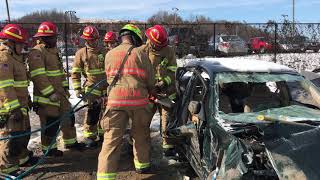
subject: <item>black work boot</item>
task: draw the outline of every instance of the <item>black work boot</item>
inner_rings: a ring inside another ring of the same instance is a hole
[[[84,151],[85,147],[85,144],[83,143],[79,143],[77,142],[69,145],[65,145],[65,149],[70,150]]]
[[[33,166],[38,163],[39,159],[40,158],[36,157],[33,156],[28,158],[30,159],[26,162],[20,165],[20,167],[29,167]]]
[[[136,173],[141,174],[146,174],[150,173],[151,169],[151,167],[147,167],[147,168],[136,169],[136,171],[135,169]]]
[[[52,148],[54,149],[50,149],[47,155],[47,156],[52,157],[59,157],[63,156],[63,151],[58,150],[57,148]],[[44,155],[46,152],[44,149],[43,151]]]
[[[98,144],[95,140],[88,138],[87,137],[84,141],[85,147],[88,148],[93,149],[97,147],[98,145]]]
[[[31,152],[30,150],[28,156],[29,159],[24,163],[20,164],[20,167],[29,167],[35,165],[39,160],[39,158],[38,157],[34,157],[33,154],[32,150]]]
[[[176,152],[174,148],[167,148],[163,149],[163,155],[166,157],[172,157],[176,155]]]

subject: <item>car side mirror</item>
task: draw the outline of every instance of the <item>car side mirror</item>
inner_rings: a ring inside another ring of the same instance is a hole
[[[201,103],[198,101],[190,101],[189,106],[188,104],[188,109],[191,114],[194,115],[199,114],[201,109]]]

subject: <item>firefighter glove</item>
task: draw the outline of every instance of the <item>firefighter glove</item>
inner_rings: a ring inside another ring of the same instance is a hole
[[[79,90],[76,90],[76,97],[79,98],[83,98],[84,96],[84,95],[83,91]]]
[[[59,94],[55,93],[51,94],[49,97],[50,101],[54,102],[58,102],[60,99],[60,98]]]
[[[155,85],[155,89],[157,93],[159,93],[165,89],[166,85],[164,81],[158,81]]]
[[[21,121],[23,118],[23,114],[21,110],[20,109],[16,109],[12,111],[11,111],[8,118],[8,121]]]

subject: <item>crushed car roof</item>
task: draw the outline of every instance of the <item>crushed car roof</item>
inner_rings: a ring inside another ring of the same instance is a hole
[[[260,60],[252,59],[227,58],[207,58],[204,60],[197,60],[191,61],[185,66],[190,67],[195,66],[199,66],[206,70],[210,75],[210,73],[231,72],[245,72],[252,73],[256,72],[261,73],[283,73],[294,74],[299,75],[299,73],[295,70],[286,66],[270,62]]]

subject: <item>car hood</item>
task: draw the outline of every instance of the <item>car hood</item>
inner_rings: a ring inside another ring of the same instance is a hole
[[[265,145],[266,151],[271,163],[280,179],[318,179],[320,176],[319,165],[320,159],[320,130],[319,126],[306,124],[304,121],[314,122],[316,121],[320,121],[320,111],[305,107],[296,105],[286,107],[278,108],[252,113],[220,115],[227,122],[256,124],[263,132],[263,141]],[[240,139],[234,139],[227,150],[233,152],[226,156],[242,153],[244,151],[235,147],[234,144],[240,143]],[[268,116],[280,120],[267,123],[264,123],[256,118],[260,115]],[[233,163],[237,163],[236,167],[239,167],[240,161],[236,162]]]

